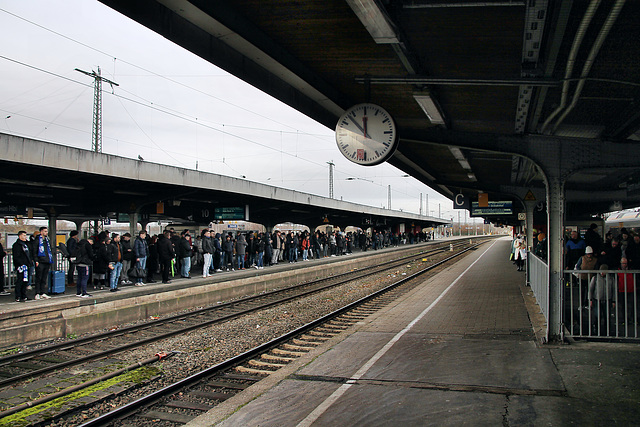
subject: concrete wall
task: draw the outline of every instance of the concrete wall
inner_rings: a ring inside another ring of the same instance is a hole
[[[422,245],[416,246],[412,245],[402,250],[362,256],[347,257],[343,260],[291,269],[283,271],[214,283],[197,283],[198,279],[192,279],[193,286],[175,285],[151,285],[141,288],[131,288],[125,292],[133,295],[105,293],[98,299],[61,299],[55,298],[37,306],[20,305],[0,314],[0,348],[64,337],[70,334],[78,335],[89,332],[95,332],[121,324],[168,314],[191,308],[215,304],[219,302],[296,284],[379,264],[423,249]]]

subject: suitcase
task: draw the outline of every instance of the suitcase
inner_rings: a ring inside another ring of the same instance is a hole
[[[49,284],[49,294],[60,294],[65,292],[65,271],[50,271]]]

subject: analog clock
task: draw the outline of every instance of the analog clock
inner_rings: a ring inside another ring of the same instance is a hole
[[[344,156],[351,161],[358,164],[368,166],[380,164],[390,158],[397,148],[397,135],[395,123],[389,113],[378,105],[367,103],[362,103],[349,108],[340,118],[336,126],[336,141],[339,149]]]

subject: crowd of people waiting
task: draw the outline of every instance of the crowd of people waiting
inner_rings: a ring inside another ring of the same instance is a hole
[[[339,231],[310,233],[306,231],[285,233],[277,230],[272,233],[257,232],[241,233],[215,233],[206,228],[194,239],[187,228],[179,233],[171,228],[158,235],[150,236],[144,229],[133,239],[129,232],[121,235],[104,231],[81,240],[78,231],[71,231],[65,246],[59,244],[58,248],[69,261],[67,283],[71,286],[76,285],[76,297],[86,298],[92,296],[87,291],[87,286],[92,285],[94,289],[104,289],[108,287],[111,292],[117,292],[121,285],[130,284],[140,286],[155,282],[154,275],[160,273],[163,283],[170,283],[171,277],[191,278],[192,271],[202,271],[203,279],[215,273],[253,268],[259,269],[286,261],[290,263],[350,254],[355,250],[379,249],[400,244],[411,244],[429,240],[431,236],[428,232],[398,234],[387,231],[375,231],[371,234],[360,231],[347,233]],[[51,298],[47,292],[49,273],[55,266],[55,253],[48,236],[48,227],[42,227],[30,237],[26,231],[18,232],[18,239],[12,247],[13,255],[13,266],[16,272],[15,294],[16,302],[24,302],[28,300],[26,291],[35,286],[35,300]],[[0,261],[6,254],[0,244]],[[0,295],[10,295],[1,287]],[[0,277],[0,284],[4,287],[4,277]]]
[[[616,326],[618,333],[636,335],[640,316],[640,293],[636,292],[637,281],[640,275],[628,272],[628,270],[640,270],[640,234],[628,231],[625,227],[620,229],[620,234],[616,236],[611,232],[607,232],[603,241],[599,233],[597,224],[592,223],[582,237],[577,230],[573,230],[565,237],[563,250],[565,271],[572,271],[565,274],[564,304],[565,310],[564,317],[570,328],[585,331],[589,326],[591,335],[614,335]],[[513,238],[511,258],[519,271],[523,270],[527,254],[526,236],[518,234]],[[539,259],[546,260],[547,243],[545,233],[535,233],[532,251]]]
[[[596,224],[591,224],[583,239],[576,231],[572,231],[565,244],[565,269],[574,271],[567,279],[570,289],[578,290],[578,310],[574,310],[573,317],[574,322],[579,323],[577,316],[585,316],[591,311],[590,323],[593,331],[599,329],[603,335],[608,329],[610,334],[616,326],[625,334],[637,335],[637,330],[640,311],[640,296],[636,291],[637,275],[627,270],[640,270],[640,234],[630,232],[625,228],[621,228],[618,237],[608,232],[603,240],[598,233]],[[600,273],[580,273],[580,271],[596,271]]]

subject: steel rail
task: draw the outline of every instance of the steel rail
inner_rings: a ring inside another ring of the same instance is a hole
[[[193,325],[182,327],[178,330],[167,332],[148,338],[121,345],[111,349],[62,362],[36,370],[0,380],[0,387],[11,385],[21,381],[30,379],[53,371],[93,360],[98,360],[123,351],[138,347],[198,329],[224,322],[237,317],[261,310],[334,287],[342,284],[378,273],[393,264],[401,265],[408,259],[413,259],[444,251],[445,247],[438,247],[419,253],[386,262],[373,267],[374,271],[352,277],[346,278],[339,282],[286,297]],[[346,276],[354,276],[353,271],[310,282],[272,291],[262,294],[243,298],[223,304],[165,318],[104,333],[83,338],[79,341],[60,343],[48,347],[10,356],[0,359],[0,366],[7,365],[16,361],[28,360],[38,356],[52,353],[59,350],[64,350],[115,337],[141,331],[169,323],[173,323],[186,318],[195,317],[204,313],[219,311],[226,308],[262,299],[305,287],[309,287],[324,281],[336,279]]]
[[[136,413],[141,409],[149,406],[163,398],[171,395],[181,389],[191,386],[204,379],[255,357],[285,342],[353,309],[398,287],[479,246],[481,242],[434,264],[418,272],[412,274],[386,287],[315,320],[272,340],[192,375],[113,410],[81,425],[78,427],[91,427],[102,426],[118,419],[122,419]]]

